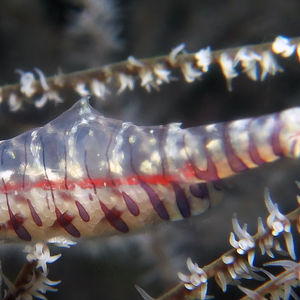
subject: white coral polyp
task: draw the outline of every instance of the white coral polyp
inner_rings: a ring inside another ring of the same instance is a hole
[[[202,286],[201,293],[204,297],[202,298],[204,299],[206,294],[207,288],[207,276],[204,270],[198,266],[198,264],[192,262],[191,258],[188,258],[186,263],[189,270],[191,274],[190,275],[186,275],[180,272],[178,272],[178,276],[181,281],[184,282],[185,287],[189,290],[192,290],[197,287]]]
[[[155,83],[153,74],[151,70],[144,68],[139,72],[139,74],[141,81],[141,86],[143,87],[149,92],[151,91],[151,87],[155,86]]]
[[[104,99],[107,94],[109,94],[109,91],[105,84],[105,83],[102,82],[94,78],[90,84],[90,88],[92,93],[97,97]]]
[[[278,36],[274,41],[272,44],[272,49],[275,54],[279,54],[284,57],[288,57],[292,55],[294,52],[296,48],[296,45],[294,45],[290,44],[290,39],[286,37],[282,36]]]
[[[184,63],[181,68],[183,74],[186,81],[186,82],[190,83],[195,81],[194,80],[199,78],[202,74],[202,72],[197,70],[193,67],[192,63],[188,62],[186,63]]]
[[[171,51],[168,57],[169,63],[172,65],[176,64],[177,60],[177,58],[178,54],[179,54],[184,50],[185,46],[185,44],[183,43],[177,46],[173,49]]]
[[[90,91],[87,88],[86,84],[83,82],[78,82],[75,87],[75,91],[81,96],[83,97],[84,96],[90,95]]]
[[[117,94],[120,94],[128,88],[129,90],[133,90],[134,88],[134,78],[132,76],[121,73],[118,76],[118,78],[120,86],[119,91],[118,89]]]
[[[37,261],[37,268],[41,267],[45,275],[47,272],[47,263],[52,263],[54,262],[61,257],[61,254],[56,255],[52,256],[50,255],[50,251],[47,245],[42,243],[38,243],[33,246],[26,246],[24,250],[24,252],[28,253],[26,257],[26,258],[29,262],[36,261]]]
[[[47,298],[42,294],[44,294],[49,291],[55,292],[58,290],[52,286],[58,285],[62,281],[53,281],[47,278],[47,274],[45,274],[38,272],[34,272],[31,281],[25,286],[24,287],[24,291],[21,296],[22,296],[21,299],[27,300],[31,300],[33,299],[32,295],[33,296],[37,298],[47,300]]]
[[[243,254],[249,251],[249,250],[254,248],[255,244],[253,240],[249,239],[243,239],[239,241],[239,250],[237,251],[239,254]]]
[[[49,86],[47,82],[46,76],[44,74],[40,69],[36,68],[33,70],[35,70],[39,77],[40,83],[44,91],[48,91],[49,90]]]
[[[255,247],[255,243],[253,238],[247,231],[247,225],[243,225],[243,229],[239,224],[237,219],[235,215],[232,220],[232,222],[234,233],[232,231],[229,238],[229,241],[232,247],[235,248],[238,254],[243,255]],[[236,239],[235,234],[237,235],[238,239],[239,240]]]
[[[262,59],[260,63],[261,65],[262,71],[260,80],[261,78],[262,82],[266,77],[268,74],[273,75],[274,75],[278,72],[283,71],[283,69],[279,66],[274,57],[271,51],[264,51],[262,54]]]
[[[46,104],[48,101],[52,101],[56,104],[61,103],[63,103],[63,100],[56,91],[52,91],[50,90],[46,92],[41,97],[34,102],[36,108],[41,108],[46,105]]]
[[[237,63],[241,62],[242,68],[249,78],[255,81],[258,79],[257,64],[262,58],[259,54],[253,51],[248,50],[247,48],[243,47],[237,53],[234,60]]]
[[[137,59],[133,56],[129,56],[127,60],[130,66],[131,65],[133,67],[135,67],[142,68],[144,65],[141,61]]]
[[[290,232],[290,223],[288,219],[283,215],[278,211],[271,212],[267,219],[267,223],[269,228],[272,229],[272,235],[274,236],[278,236],[280,233],[285,232]]]
[[[229,241],[231,245],[231,246],[235,248],[238,254],[243,255],[253,248],[255,245],[253,239],[247,238],[241,239],[237,241],[233,233],[231,232],[230,238]]]
[[[232,90],[231,83],[232,79],[238,76],[238,74],[236,70],[235,69],[236,63],[230,56],[230,55],[225,52],[224,52],[220,55],[219,62],[223,73],[227,81],[228,90],[230,91]]]
[[[8,105],[11,112],[13,112],[17,111],[21,108],[22,104],[22,103],[18,97],[15,95],[17,94],[11,93],[8,99]]]
[[[32,97],[35,94],[36,90],[34,86],[35,77],[34,76],[32,72],[24,72],[20,70],[16,71],[20,74],[20,90],[24,95],[28,97]]]
[[[169,83],[170,81],[170,77],[171,71],[167,69],[161,64],[156,64],[153,69],[153,72],[157,77],[156,83],[159,84],[161,84],[163,82]]]
[[[272,235],[277,237],[280,233],[285,232],[290,232],[291,226],[289,221],[286,216],[282,214],[279,210],[278,205],[273,203],[269,194],[268,191],[265,194],[265,202],[269,215],[267,218],[267,223],[268,227],[272,230]]]
[[[201,68],[203,72],[207,72],[212,61],[212,55],[210,47],[209,46],[206,48],[202,49],[195,53],[196,65]]]

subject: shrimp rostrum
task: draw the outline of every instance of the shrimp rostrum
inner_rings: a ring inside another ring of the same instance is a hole
[[[300,108],[291,108],[282,112],[265,116],[184,129],[178,123],[161,126],[137,126],[131,123],[106,118],[90,106],[87,98],[83,98],[70,109],[45,126],[29,131],[9,140],[2,141],[0,145],[1,164],[0,173],[0,234],[2,239],[20,239],[26,241],[45,241],[57,237],[76,238],[129,232],[160,220],[179,219],[203,212],[220,198],[218,180],[277,159],[282,156],[299,157]]]

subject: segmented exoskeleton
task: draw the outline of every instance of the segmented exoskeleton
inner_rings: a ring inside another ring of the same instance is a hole
[[[26,241],[37,240],[46,241],[54,237],[64,236],[68,238],[74,238],[128,232],[159,220],[185,218],[206,210],[212,202],[217,201],[219,196],[219,180],[253,167],[275,160],[281,156],[299,157],[300,108],[292,108],[279,113],[260,117],[185,129],[181,129],[179,124],[172,124],[164,126],[139,127],[131,123],[106,118],[89,105],[87,98],[83,98],[70,109],[59,117],[43,127],[29,131],[12,139],[0,142],[1,163],[0,170],[0,234],[2,238],[19,238]]]

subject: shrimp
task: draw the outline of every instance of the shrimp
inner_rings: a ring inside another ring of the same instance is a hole
[[[201,213],[219,201],[221,196],[219,183],[221,179],[275,160],[283,156],[295,158],[299,156],[300,108],[291,108],[282,112],[265,116],[184,129],[177,123],[158,126],[137,126],[131,123],[107,118],[91,107],[86,96],[78,101],[74,106],[57,118],[44,126],[24,133],[16,137],[0,142],[0,238],[5,239],[46,242],[52,238],[63,237],[71,239],[130,232],[162,220],[174,220]]]

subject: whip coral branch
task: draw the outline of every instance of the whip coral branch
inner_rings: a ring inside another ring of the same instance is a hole
[[[103,99],[110,93],[110,87],[115,88],[118,95],[127,89],[133,90],[137,83],[148,91],[156,89],[163,83],[169,83],[172,79],[172,72],[179,69],[187,83],[200,79],[204,73],[208,72],[211,64],[219,64],[227,83],[228,89],[232,90],[232,79],[239,75],[237,68],[238,64],[251,80],[264,80],[268,74],[273,75],[282,70],[275,58],[274,54],[288,57],[296,52],[300,59],[300,37],[289,39],[279,35],[273,42],[219,50],[211,51],[210,47],[204,48],[194,53],[186,53],[184,44],[177,46],[168,55],[149,58],[139,60],[131,56],[125,61],[83,71],[66,74],[60,73],[47,79],[41,70],[35,68],[35,73],[18,70],[21,83],[3,86],[0,90],[0,102],[7,102],[12,112],[20,109],[24,99],[28,102],[33,102],[38,109],[50,101],[57,103],[63,102],[61,95],[62,91],[71,90],[76,92],[80,96],[94,95]],[[259,76],[258,65],[261,71]]]
[[[254,290],[250,290],[244,287],[239,286],[239,288],[248,296],[244,296],[241,300],[252,299],[263,299],[264,295],[268,294],[272,296],[272,299],[278,299],[282,298],[284,299],[288,299],[290,295],[297,299],[297,297],[292,290],[292,286],[296,286],[299,285],[300,279],[300,262],[295,262],[288,260],[281,260],[263,264],[266,266],[280,266],[286,269],[276,277],[269,273],[270,280],[265,283],[256,289]]]
[[[287,251],[292,258],[295,258],[294,247],[292,236],[290,229],[290,225],[294,225],[297,229],[299,234],[300,214],[300,206],[287,215],[283,215],[279,212],[277,204],[272,202],[268,194],[266,194],[266,204],[270,214],[267,218],[267,227],[265,228],[261,220],[258,221],[258,230],[256,234],[252,236],[248,233],[246,226],[241,227],[234,216],[233,221],[233,225],[235,233],[230,234],[230,242],[233,248],[225,253],[213,262],[201,268],[188,258],[187,265],[191,275],[178,274],[182,282],[155,300],[176,300],[197,297],[202,300],[206,298],[208,280],[214,277],[216,281],[225,293],[228,284],[234,283],[238,279],[244,278],[251,279],[262,279],[255,272],[262,270],[253,265],[255,254],[255,248],[260,248],[261,254],[266,254],[273,258],[272,249],[282,251],[278,241],[273,239],[283,234],[285,239]],[[259,292],[259,297],[254,299],[262,299],[263,292],[278,289],[281,284],[288,283],[292,280],[299,279],[299,264],[291,261],[289,261],[288,265],[281,263],[287,270],[279,276],[273,278],[259,289],[251,294],[256,296],[255,292]],[[275,223],[281,218],[281,224],[285,224],[285,230],[284,226],[278,232],[274,232],[274,226],[279,229],[280,225]],[[241,289],[246,292],[251,293],[246,289],[242,287]],[[236,234],[240,240],[236,241],[235,234]],[[280,213],[280,218],[274,218],[275,215],[279,216]],[[275,265],[275,261],[271,264]]]
[[[47,245],[42,243],[38,243],[33,246],[26,246],[24,252],[28,253],[27,258],[26,256],[28,262],[24,264],[17,277],[15,282],[11,282],[3,273],[1,269],[0,272],[3,282],[1,282],[1,286],[4,282],[4,284],[7,288],[3,300],[7,300],[24,299],[28,300],[33,299],[33,297],[46,300],[47,298],[43,295],[49,291],[56,291],[58,290],[52,286],[58,285],[61,281],[53,281],[47,278],[48,274],[48,270],[47,263],[52,263],[56,261],[61,255],[50,256],[50,251]]]

